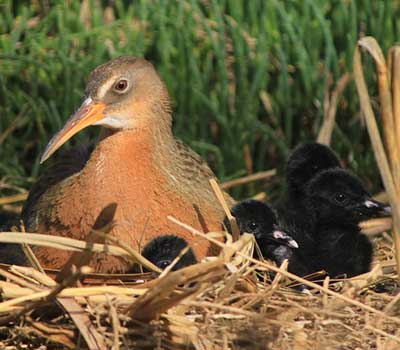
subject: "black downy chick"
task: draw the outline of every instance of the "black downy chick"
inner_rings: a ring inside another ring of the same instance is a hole
[[[341,167],[339,159],[333,151],[327,146],[319,143],[314,142],[302,144],[296,147],[288,158],[286,166],[286,192],[278,202],[275,207],[278,214],[279,223],[296,241],[299,245],[300,249],[296,250],[296,263],[292,261],[292,268],[295,273],[302,276],[309,274],[315,271],[315,267],[310,262],[314,260],[315,248],[315,243],[312,235],[313,229],[313,224],[308,215],[308,210],[304,205],[304,201],[307,185],[312,178],[322,171],[328,169]]]
[[[372,199],[358,178],[352,175],[348,171],[336,168],[322,171],[309,182],[306,189],[306,196],[304,204],[308,211],[308,216],[312,219],[314,227],[313,236],[316,242],[314,262],[318,270],[323,269],[332,276],[344,275],[351,277],[369,271],[372,259],[372,245],[368,238],[360,232],[358,225],[362,220],[390,215],[390,208]]]
[[[323,170],[332,168],[341,167],[340,161],[334,152],[328,146],[315,142],[313,143],[308,143],[302,144],[295,148],[289,157],[286,166],[286,179],[288,190],[288,194],[291,200],[295,200],[299,197],[303,197],[307,183],[318,173]]]
[[[145,246],[141,254],[155,265],[161,269],[164,269],[169,266],[180,253],[188,244],[183,238],[171,234],[167,234],[156,237]],[[174,266],[171,270],[175,271],[190,265],[196,264],[197,261],[193,252],[190,248],[180,259]]]
[[[246,232],[247,233],[253,234],[263,256],[274,261],[279,265],[286,259],[289,259],[292,255],[292,248],[297,248],[298,246],[296,241],[284,232],[279,229],[276,217],[271,208],[266,204],[257,200],[247,199],[236,204],[231,210],[232,215],[235,217],[241,234]],[[232,232],[230,223],[227,217],[224,218],[224,224],[230,233]]]
[[[306,187],[309,181],[322,170],[339,167],[341,167],[339,159],[333,151],[327,146],[315,142],[302,144],[296,147],[288,158],[286,166],[286,192],[282,199],[277,203],[276,208],[280,223],[292,233],[295,234],[298,228],[305,229],[310,228],[310,225],[305,214],[305,208],[302,207]],[[301,237],[293,237],[301,239]]]

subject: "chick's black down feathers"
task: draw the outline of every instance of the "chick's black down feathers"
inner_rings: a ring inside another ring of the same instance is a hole
[[[278,216],[279,224],[298,242],[300,249],[296,252],[297,262],[292,264],[292,269],[295,268],[295,273],[305,275],[314,272],[316,269],[313,262],[315,261],[315,241],[312,234],[314,224],[309,215],[309,211],[304,202],[306,189],[309,181],[321,171],[327,169],[340,167],[340,161],[334,152],[327,146],[315,142],[302,144],[294,149],[288,159],[286,165],[286,189],[284,194],[275,205]],[[308,262],[302,266],[302,261]]]
[[[315,241],[315,262],[319,269],[325,270],[332,276],[345,274],[349,277],[369,271],[372,258],[372,245],[368,238],[361,233],[358,225],[361,221],[375,217],[388,215],[388,210],[383,204],[372,199],[360,181],[346,170],[337,168],[322,171],[313,178],[307,186],[304,202],[310,219],[313,223],[313,237]]]
[[[304,249],[313,244],[312,237],[302,233],[312,230],[312,224],[307,215],[307,210],[304,206],[303,200],[308,182],[321,171],[327,169],[340,167],[340,161],[334,152],[327,146],[317,143],[307,143],[297,146],[287,160],[286,169],[286,191],[276,204],[276,208],[278,215],[280,225],[292,235]],[[309,250],[306,254],[313,254]],[[297,234],[300,229],[301,234]]]
[[[292,255],[292,248],[297,248],[297,243],[288,235],[284,232],[280,230],[277,224],[277,220],[275,214],[267,204],[256,200],[248,199],[236,204],[231,210],[232,214],[235,218],[241,234],[246,232],[254,235],[263,257],[273,260],[278,264],[282,263],[284,259],[289,259]],[[231,226],[229,220],[225,217],[224,224],[231,233]]]
[[[141,255],[150,261],[155,265],[161,269],[163,269],[170,265],[183,249],[187,247],[188,243],[182,238],[174,235],[162,235],[157,237],[148,243],[144,248]],[[192,265],[198,263],[193,252],[190,248],[180,259],[174,266],[171,270],[175,271],[187,266]]]
[[[306,184],[318,173],[322,170],[333,168],[341,166],[338,158],[334,152],[327,146],[317,143],[305,143],[307,144],[302,144],[295,148],[288,159],[286,167],[286,180],[289,193],[290,191],[290,196],[299,195],[303,195]]]

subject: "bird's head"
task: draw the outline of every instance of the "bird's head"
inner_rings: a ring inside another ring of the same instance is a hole
[[[269,244],[273,242],[289,246],[296,249],[298,246],[297,242],[291,237],[279,228],[275,214],[269,206],[265,203],[257,200],[247,199],[236,204],[231,210],[232,214],[236,220],[241,234],[244,233],[249,233],[254,235],[259,245],[264,244]],[[231,226],[227,218],[225,218],[224,223],[230,233],[231,230]]]
[[[123,56],[112,60],[98,67],[90,74],[85,92],[85,98],[81,106],[69,119],[61,130],[51,139],[42,156],[41,162],[45,161],[60,147],[75,134],[88,126],[97,125],[116,130],[122,130],[149,127],[162,123],[167,123],[170,127],[170,100],[164,84],[151,63],[141,58]]]
[[[365,189],[360,180],[344,169],[329,169],[320,172],[314,179],[312,179],[307,187],[307,199],[315,212],[318,219],[325,223],[340,224],[352,223],[357,224],[361,221],[377,217],[388,216],[391,212],[390,207],[383,204],[371,198],[370,194]]]
[[[340,161],[334,152],[328,147],[322,144],[316,143],[306,143],[299,146],[292,152],[288,159],[286,167],[286,180],[288,185],[288,189],[293,192],[297,192],[303,194],[307,183],[309,181],[320,171],[331,168],[340,167]]]

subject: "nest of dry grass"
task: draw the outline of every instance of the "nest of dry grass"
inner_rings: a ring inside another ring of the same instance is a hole
[[[330,280],[321,273],[304,280],[287,272],[286,265],[277,267],[267,261],[259,261],[252,258],[254,246],[253,236],[245,235],[235,242],[229,239],[224,244],[207,237],[223,248],[219,256],[175,272],[167,270],[159,276],[153,273],[130,275],[110,275],[92,274],[86,266],[81,266],[60,283],[53,281],[58,271],[50,270],[41,272],[33,268],[2,265],[0,271],[5,280],[0,282],[2,301],[0,305],[0,349],[194,349],[198,350],[219,349],[391,349],[400,348],[398,305],[400,285],[394,273],[393,242],[388,234],[375,238],[376,252],[374,267],[370,273],[352,279]],[[300,293],[289,287],[300,283],[307,284],[310,294]],[[193,234],[204,234],[186,226]],[[56,237],[61,247],[63,238]],[[31,243],[30,234],[25,234]]]

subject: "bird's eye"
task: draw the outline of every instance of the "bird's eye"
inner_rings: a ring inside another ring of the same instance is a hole
[[[247,226],[248,231],[251,232],[255,231],[258,227],[257,223],[255,222],[250,222]]]
[[[169,260],[163,260],[159,261],[156,265],[161,269],[164,269],[171,264],[171,261]]]
[[[121,79],[115,84],[114,89],[116,92],[121,93],[125,92],[127,90],[128,86],[128,81],[125,79]]]
[[[344,204],[347,200],[347,196],[345,194],[341,193],[336,193],[334,197],[335,202],[339,203],[340,204]]]

